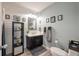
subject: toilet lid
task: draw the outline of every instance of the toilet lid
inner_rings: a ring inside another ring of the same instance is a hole
[[[51,47],[50,50],[52,54],[56,54],[60,56],[67,56],[67,52],[66,52],[63,50],[59,48],[55,47]]]

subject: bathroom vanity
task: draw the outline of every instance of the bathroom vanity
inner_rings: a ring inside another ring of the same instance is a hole
[[[32,33],[33,34],[28,33],[26,36],[26,40],[27,44],[26,47],[27,45],[27,49],[31,50],[40,46],[43,44],[43,34],[39,33],[40,34],[36,34]]]

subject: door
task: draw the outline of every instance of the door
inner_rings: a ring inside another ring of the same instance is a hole
[[[6,49],[7,45],[5,43],[5,28],[2,20],[0,20],[0,55],[5,56],[6,54]]]
[[[2,29],[2,47],[3,45],[2,52],[2,56],[6,56],[6,49],[7,45],[5,41],[5,27],[3,22]]]
[[[0,21],[0,56],[2,55],[2,49],[1,49],[1,46],[2,46],[2,26]],[[1,21],[1,20],[0,20]]]
[[[1,49],[2,43],[2,26],[1,17],[0,19],[0,57],[2,54],[2,47]]]
[[[0,48],[2,45],[2,13],[1,6],[1,2],[0,4]],[[0,57],[2,54],[2,49],[0,49]]]
[[[0,56],[5,56],[7,54],[5,52],[7,51],[5,50],[7,46],[5,43],[5,36],[4,38],[5,32],[3,31],[5,31],[3,22],[4,16],[4,10],[2,8],[2,3],[0,1]]]

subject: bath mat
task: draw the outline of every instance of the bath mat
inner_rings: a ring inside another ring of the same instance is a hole
[[[33,56],[37,56],[43,53],[44,52],[48,50],[44,47],[42,46],[39,47],[32,50],[31,51],[31,52]]]

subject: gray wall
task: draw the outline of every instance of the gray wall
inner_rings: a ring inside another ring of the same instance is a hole
[[[78,20],[77,19],[77,24],[76,28],[77,26],[77,30],[78,32],[77,31],[78,36],[77,34],[78,38],[79,41],[79,25],[78,27],[79,23],[79,3],[78,2],[76,7],[77,7],[76,13],[76,17]]]
[[[72,3],[66,2],[57,2],[53,4],[44,10],[38,15],[41,16],[47,17],[56,16],[56,22],[51,24],[52,23],[48,23],[47,25],[46,20],[46,18],[44,18],[41,20],[42,22],[41,26],[42,24],[42,30],[44,26],[49,27],[47,26],[52,26],[55,30],[56,35],[55,39],[56,39],[60,42],[58,43],[59,45],[58,46],[63,49],[67,50],[68,48],[68,46],[69,40],[79,40],[78,38],[79,38],[78,36],[79,32],[77,29],[79,28],[79,27],[76,26],[78,26],[77,22],[78,24],[77,14],[76,14],[78,10],[77,9],[77,4],[79,4],[79,3],[77,3],[73,2],[75,3],[70,2]],[[58,15],[61,15],[62,14],[64,18],[63,19],[62,21],[58,21],[57,18]]]

